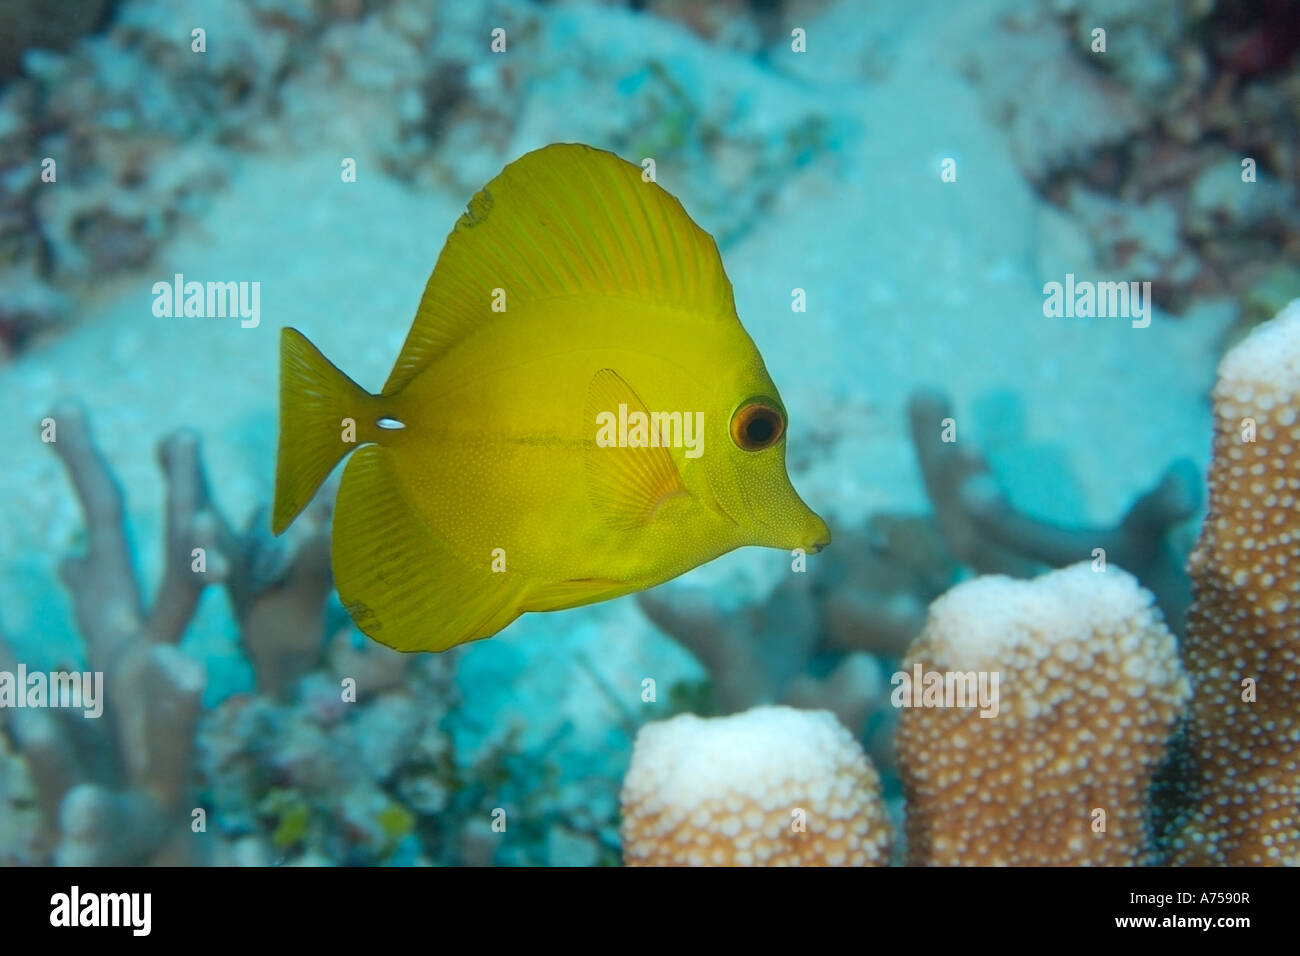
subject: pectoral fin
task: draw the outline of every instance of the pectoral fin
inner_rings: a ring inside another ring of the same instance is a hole
[[[635,391],[612,369],[602,369],[593,376],[588,388],[584,425],[593,437],[584,452],[588,499],[604,521],[615,528],[630,529],[643,526],[654,518],[661,505],[675,496],[689,494],[669,451],[662,447],[626,447],[619,445],[601,445],[597,440],[599,415],[612,415],[616,422],[623,416],[633,422],[638,414],[649,422],[649,412]]]

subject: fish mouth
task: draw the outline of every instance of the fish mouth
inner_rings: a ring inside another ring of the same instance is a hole
[[[825,521],[802,502],[795,494],[795,499],[800,513],[792,519],[782,515],[775,521],[764,520],[759,511],[747,501],[749,517],[759,533],[751,544],[789,551],[798,550],[806,554],[817,554],[831,543],[831,532]]]
[[[824,520],[814,512],[808,509],[801,523],[801,527],[784,537],[784,544],[779,539],[764,543],[783,550],[798,551],[811,555],[819,553],[831,543],[831,532]]]
[[[818,526],[809,536],[810,540],[802,547],[807,554],[817,554],[830,544],[831,536],[829,528],[821,518],[813,515]]]

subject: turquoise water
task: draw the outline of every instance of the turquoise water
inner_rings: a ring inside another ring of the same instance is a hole
[[[1225,348],[1297,295],[1294,117],[1283,89],[1295,72],[1285,10],[1248,16],[1224,2],[1194,17],[1177,4],[847,3],[581,5],[558,3],[236,3],[222,6],[125,0],[24,33],[18,17],[0,100],[0,386],[5,392],[0,671],[102,673],[103,717],[13,702],[0,711],[0,858],[7,863],[125,863],[618,865],[623,859],[619,795],[639,728],[684,713],[719,716],[779,702],[834,712],[876,771],[899,862],[904,802],[890,681],[939,594],[980,573],[1032,576],[1115,548],[1181,635],[1189,585],[1182,568],[1203,516],[1215,368]],[[820,555],[742,548],[649,593],[553,614],[527,614],[498,636],[441,654],[401,657],[363,637],[328,581],[329,494],[282,540],[266,530],[274,480],[280,328],[297,327],[363,387],[378,392],[395,360],[444,239],[476,191],[515,158],[553,142],[584,142],[645,166],[717,242],[741,316],[786,404],[789,477],[835,538]],[[188,282],[243,284],[238,315],[178,315],[169,290]],[[1114,533],[1135,501],[1167,477],[1160,520],[1135,538]],[[181,432],[172,468],[159,469],[159,443]],[[59,569],[90,547],[81,580]],[[969,529],[975,510],[1002,535]]]

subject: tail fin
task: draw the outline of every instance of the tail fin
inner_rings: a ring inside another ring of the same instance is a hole
[[[361,443],[376,440],[376,399],[342,373],[296,329],[285,327],[281,334],[279,433],[276,466],[272,531],[279,536],[306,506],[339,460]],[[346,434],[344,419],[353,420],[354,434]]]

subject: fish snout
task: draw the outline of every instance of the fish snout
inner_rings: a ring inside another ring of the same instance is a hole
[[[810,519],[804,535],[805,544],[801,546],[807,554],[814,554],[819,552],[829,545],[831,538],[830,531],[824,520],[815,514],[810,513]]]

